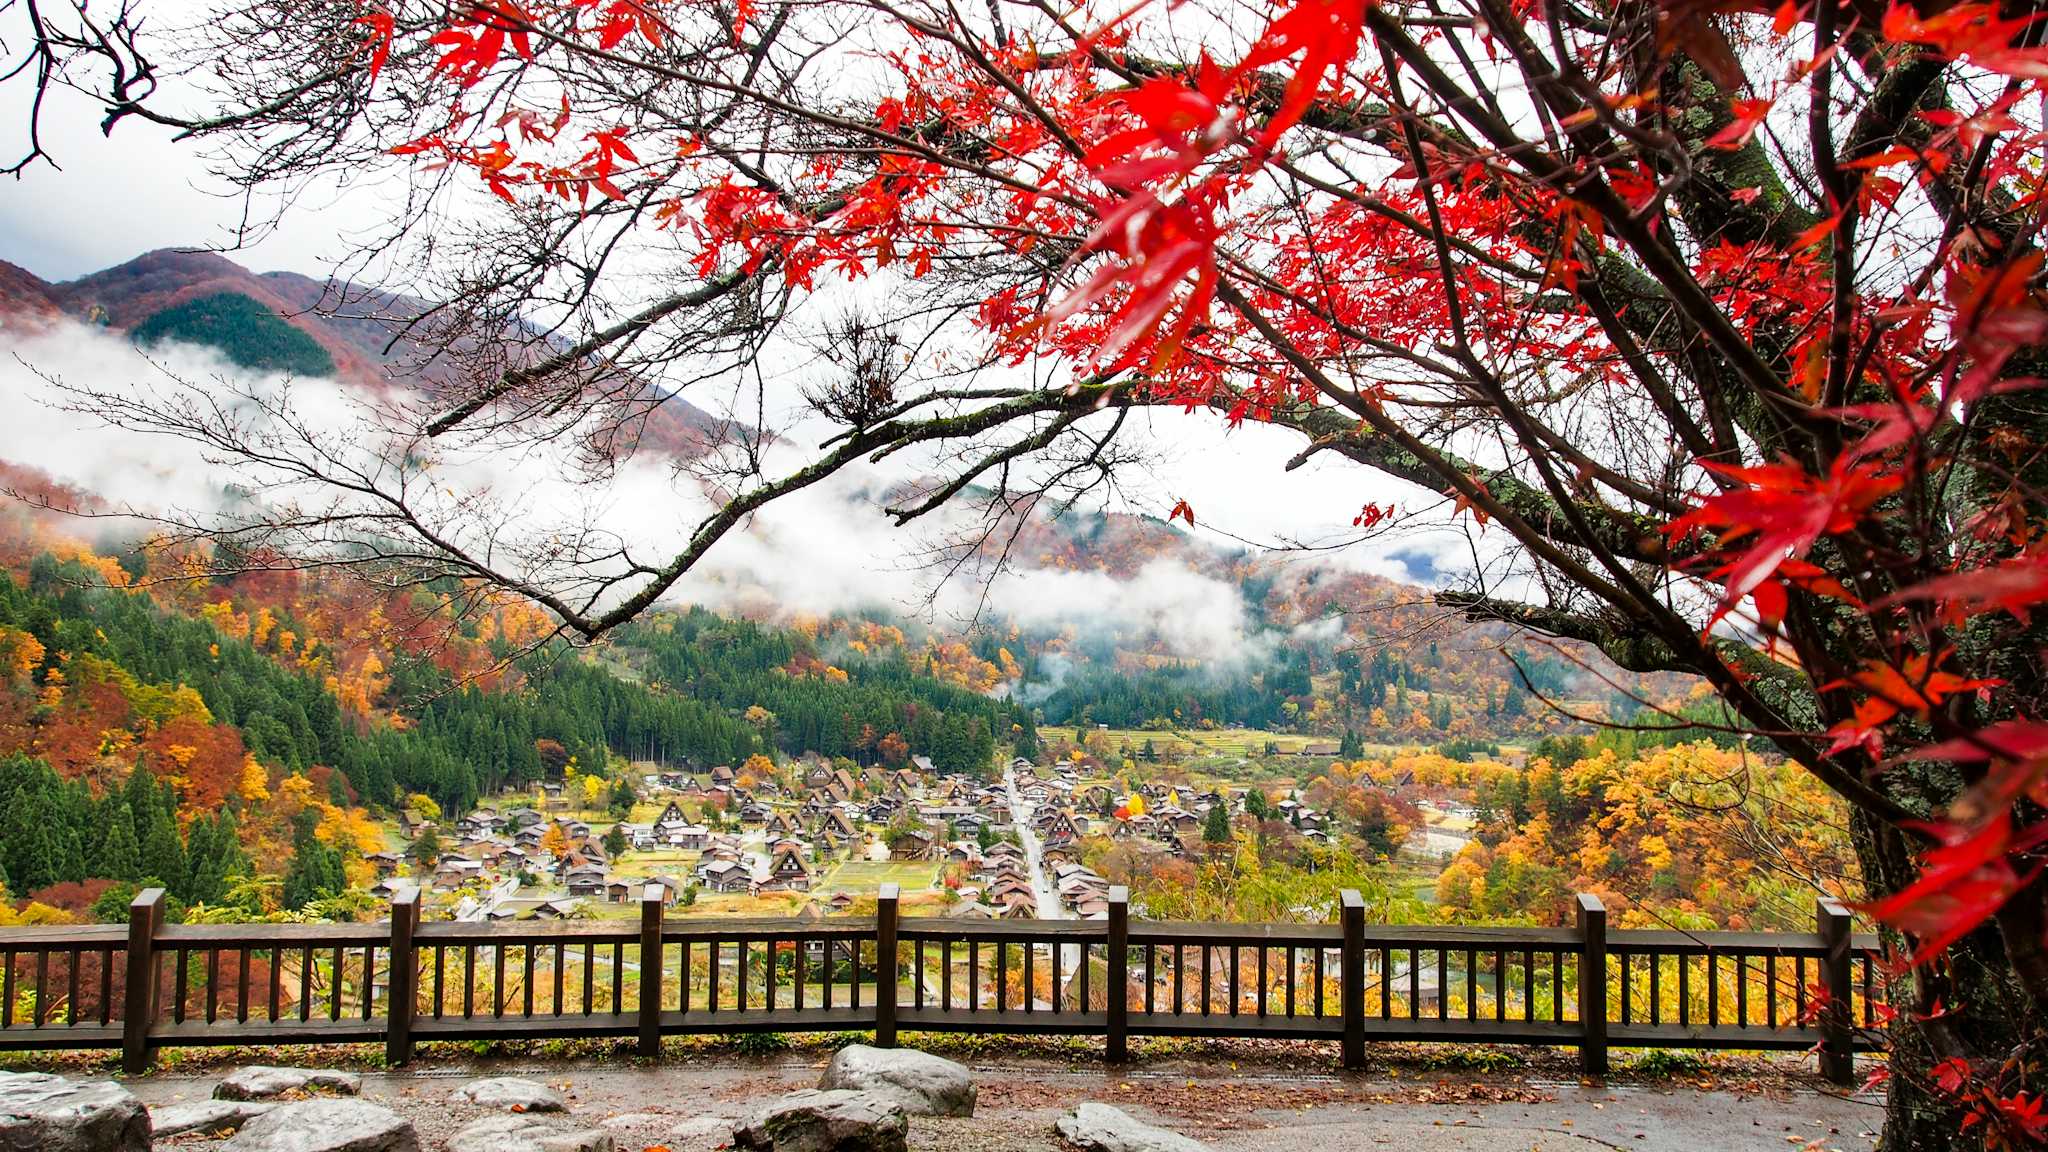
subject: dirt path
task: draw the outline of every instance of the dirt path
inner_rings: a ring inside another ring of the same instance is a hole
[[[1542,1152],[1621,1148],[1703,1152],[1800,1149],[1869,1150],[1882,1113],[1874,1098],[1844,1098],[1783,1084],[1751,1091],[1668,1085],[1604,1085],[1455,1073],[1354,1076],[1235,1071],[1219,1065],[1116,1073],[1047,1061],[974,1061],[981,1104],[973,1120],[913,1119],[910,1147],[931,1152],[1051,1152],[1062,1147],[1051,1131],[1054,1118],[1083,1100],[1106,1101],[1229,1152],[1276,1149],[1342,1152],[1377,1149]],[[806,1053],[764,1063],[706,1061],[657,1069],[521,1062],[472,1063],[366,1076],[364,1095],[411,1117],[430,1151],[482,1111],[447,1100],[455,1087],[474,1075],[523,1075],[555,1086],[569,1096],[578,1123],[611,1129],[622,1152],[665,1146],[677,1152],[705,1152],[728,1144],[732,1121],[769,1097],[816,1083],[825,1057]],[[205,1098],[218,1076],[161,1074],[130,1082],[148,1104]],[[206,1140],[159,1141],[159,1148],[207,1149]]]

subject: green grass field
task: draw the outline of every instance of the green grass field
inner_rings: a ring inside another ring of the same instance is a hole
[[[1162,756],[1177,745],[1183,756],[1216,755],[1263,755],[1266,742],[1272,741],[1282,753],[1293,753],[1309,742],[1328,742],[1328,738],[1288,734],[1276,734],[1241,728],[1198,730],[1157,731],[1112,728],[1098,733],[1107,737],[1112,750],[1128,743],[1135,754],[1149,738]],[[1044,735],[1072,737],[1071,730],[1048,727]]]
[[[844,891],[854,895],[871,895],[884,883],[896,883],[906,895],[931,888],[938,881],[941,865],[931,862],[903,861],[880,862],[848,861],[837,865],[818,887],[820,893]]]

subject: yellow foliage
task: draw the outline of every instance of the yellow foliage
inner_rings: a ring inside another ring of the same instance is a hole
[[[22,677],[31,674],[42,662],[46,653],[44,645],[33,635],[25,631],[8,627],[0,627],[0,671],[4,671],[9,677]]]
[[[270,792],[268,788],[267,772],[252,754],[245,757],[237,792],[243,799],[253,801],[262,801],[270,799]]]
[[[1649,835],[1642,838],[1638,845],[1644,856],[1644,862],[1653,870],[1660,871],[1670,868],[1673,862],[1673,854],[1669,844],[1662,835]]]
[[[70,924],[78,921],[72,914],[51,906],[31,901],[18,911],[5,901],[0,899],[0,927],[27,927]]]
[[[303,807],[311,802],[314,792],[313,784],[303,774],[294,773],[282,779],[277,790],[282,800],[296,807]]]

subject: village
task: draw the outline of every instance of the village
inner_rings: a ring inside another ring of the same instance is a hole
[[[1231,818],[1243,813],[1246,797],[1145,782],[1122,794],[1111,781],[1088,781],[1066,760],[1045,768],[1016,757],[996,782],[940,772],[922,755],[900,768],[846,766],[812,757],[757,776],[722,764],[699,771],[640,771],[634,777],[636,801],[626,819],[572,809],[561,784],[552,783],[464,813],[445,827],[405,813],[394,832],[403,845],[367,854],[377,878],[369,893],[381,900],[415,887],[430,914],[469,922],[633,916],[642,891],[657,885],[673,915],[822,915],[868,909],[882,882],[898,883],[906,906],[920,914],[976,919],[1105,918],[1109,881],[1082,861],[1079,842],[1093,834],[1144,852],[1184,858],[1198,853],[1211,810],[1221,804]],[[1307,837],[1326,838],[1322,816],[1293,798],[1274,805]]]

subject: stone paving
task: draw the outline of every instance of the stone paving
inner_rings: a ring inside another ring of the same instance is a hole
[[[1795,1078],[1743,1089],[1663,1082],[1598,1085],[1497,1074],[1409,1072],[1341,1076],[1190,1062],[1166,1068],[1110,1070],[1053,1062],[969,1060],[980,1095],[972,1118],[914,1116],[908,1147],[929,1152],[1019,1152],[1064,1149],[1053,1123],[1084,1100],[1107,1102],[1142,1120],[1193,1137],[1218,1152],[1276,1149],[1351,1152],[1379,1149],[1559,1152],[1581,1149],[1669,1149],[1675,1152],[1804,1149],[1869,1152],[1883,1114],[1878,1097],[1837,1095]],[[491,1111],[450,1095],[457,1086],[478,1076],[517,1076],[542,1082],[561,1093],[575,1126],[609,1131],[621,1152],[661,1147],[677,1152],[703,1152],[731,1145],[733,1123],[773,1097],[818,1084],[827,1056],[808,1052],[764,1062],[703,1060],[659,1068],[522,1061],[477,1062],[363,1076],[360,1098],[392,1108],[414,1122],[423,1149],[442,1150],[453,1134]],[[164,1072],[128,1082],[135,1094],[152,1106],[210,1098],[220,1074]],[[158,1148],[203,1150],[220,1146],[195,1134],[158,1141]]]

